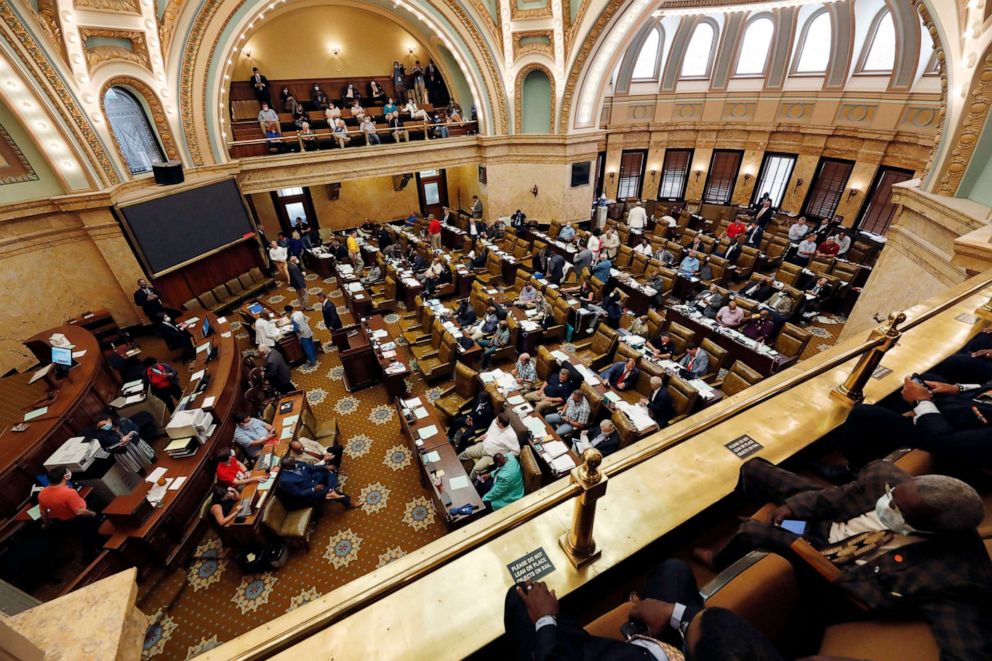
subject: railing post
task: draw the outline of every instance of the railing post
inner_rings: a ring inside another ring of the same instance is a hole
[[[592,448],[583,452],[583,464],[573,469],[570,475],[571,482],[579,486],[582,490],[575,500],[571,529],[559,538],[559,544],[575,568],[581,567],[597,559],[601,553],[593,538],[593,532],[597,500],[606,494],[607,477],[598,470],[603,458],[600,451]]]
[[[981,319],[988,321],[992,321],[992,296],[984,304],[975,310],[975,315]]]
[[[862,355],[844,383],[836,387],[830,394],[833,398],[852,406],[861,402],[864,398],[864,388],[868,381],[879,365],[886,352],[896,344],[901,335],[898,325],[906,321],[906,315],[901,312],[889,314],[888,327],[879,327],[874,330],[869,339],[877,343]]]

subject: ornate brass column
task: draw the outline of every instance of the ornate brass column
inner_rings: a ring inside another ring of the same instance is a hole
[[[975,310],[975,314],[978,318],[983,319],[988,321],[992,321],[992,297],[987,302]]]
[[[830,393],[833,398],[853,406],[864,399],[863,389],[879,365],[886,352],[896,344],[901,335],[898,325],[904,322],[907,317],[903,312],[889,314],[888,327],[880,327],[875,329],[869,337],[869,341],[875,341],[874,346],[863,354],[844,383],[838,386]]]
[[[576,498],[570,531],[559,538],[559,544],[575,568],[584,566],[598,558],[601,552],[596,546],[593,536],[593,532],[597,500],[605,494],[607,485],[607,477],[598,470],[603,458],[598,450],[591,448],[583,453],[583,464],[571,471],[570,478],[573,484],[579,485],[583,492]]]

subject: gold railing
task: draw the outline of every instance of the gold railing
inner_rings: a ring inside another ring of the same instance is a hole
[[[334,602],[315,613],[314,604],[308,605],[306,615],[295,618],[290,613],[268,624],[263,631],[256,630],[207,654],[210,659],[259,659],[268,657],[367,607],[444,565],[583,493],[583,485],[574,479],[562,478],[506,508],[447,535],[410,555],[337,589]],[[725,401],[646,438],[606,460],[600,468],[604,478],[614,478],[658,455],[677,446],[802,384],[834,370],[876,348],[887,339],[875,332],[869,340],[829,350],[765,380]],[[976,276],[940,296],[907,311],[903,334],[957,305],[992,285],[992,271]]]

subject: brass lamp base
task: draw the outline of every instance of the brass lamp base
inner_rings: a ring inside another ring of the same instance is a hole
[[[570,545],[568,539],[568,533],[564,533],[558,540],[559,545],[575,568],[581,568],[593,562],[601,556],[601,551],[593,542],[592,549],[573,549]]]
[[[859,404],[864,400],[864,395],[855,397],[842,385],[840,385],[830,391],[830,397],[838,401],[847,405],[852,406]]]
[[[992,321],[992,301],[980,307],[975,310],[975,316],[981,319],[988,321]]]

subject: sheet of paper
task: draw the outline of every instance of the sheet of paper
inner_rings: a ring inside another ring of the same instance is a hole
[[[190,382],[196,381],[202,378],[205,374],[205,370],[202,369],[190,375]]]
[[[421,405],[421,401],[419,397],[414,398],[410,399],[404,401],[404,407],[413,409],[411,408],[417,407]]]
[[[299,413],[294,415],[285,417],[282,422],[283,426],[294,426],[299,419]]]
[[[24,421],[29,421],[35,419],[44,415],[48,410],[47,406],[30,411],[24,415]]]
[[[158,467],[145,477],[146,482],[156,483],[163,476],[167,473],[167,468],[163,467]]]
[[[86,355],[87,351],[88,350],[79,350],[81,351],[76,351],[72,352],[72,357],[73,359],[77,359],[81,358]]]
[[[125,405],[130,405],[139,402],[144,401],[145,397],[144,393],[140,393],[135,395],[130,396],[125,399]]]
[[[565,454],[555,459],[551,462],[551,467],[558,473],[563,473],[575,468],[575,463],[569,455]]]
[[[418,420],[428,417],[429,413],[425,408],[421,407],[414,410],[415,415]]]
[[[287,426],[282,429],[280,436],[280,440],[284,440],[292,438],[294,431],[294,426]]]
[[[109,402],[109,406],[116,409],[125,406],[126,400],[124,397],[119,397]]]
[[[418,436],[422,439],[426,439],[431,437],[437,434],[438,430],[436,425],[430,425],[418,431]]]
[[[271,489],[274,484],[277,475],[273,474],[267,479],[263,482],[258,485],[257,490],[260,491],[267,491]]]
[[[202,403],[202,408],[212,408],[216,400],[215,396],[211,396],[205,398]]]
[[[229,331],[226,331],[221,333],[221,337],[223,338],[227,338],[231,336],[233,334]]]
[[[27,512],[28,516],[33,520],[38,520],[41,516],[41,511],[39,505],[35,505],[34,507],[30,508]]]
[[[218,317],[217,320],[218,324],[226,324],[227,322],[227,318],[225,317]]]
[[[468,477],[464,475],[460,475],[449,478],[449,490],[457,490],[471,487],[471,483]]]
[[[561,441],[555,440],[550,442],[549,442],[542,445],[545,453],[549,455],[552,460],[568,452],[568,447]]]
[[[175,478],[169,486],[169,490],[174,491],[179,489],[187,479],[186,475]]]
[[[565,363],[569,363],[570,361],[569,357],[563,352],[559,350],[555,350],[551,352],[552,357],[556,359],[557,361]]]
[[[127,382],[122,385],[122,391],[127,391],[131,390],[135,388],[142,388],[143,390],[144,385],[143,381],[139,379]]]
[[[507,403],[512,406],[516,406],[525,402],[525,398],[519,395],[515,395],[507,398]]]
[[[424,463],[434,463],[440,461],[440,456],[439,452],[435,451],[431,451],[423,454],[423,459]]]

